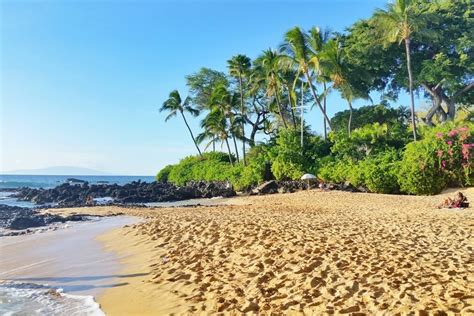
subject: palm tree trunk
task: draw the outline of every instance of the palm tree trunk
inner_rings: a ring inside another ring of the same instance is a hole
[[[296,129],[297,124],[294,110],[293,103],[291,96],[291,91],[288,85],[285,85],[287,89],[288,93],[288,99],[291,111],[291,112],[293,127]]]
[[[228,151],[229,159],[232,166],[234,165],[232,158],[232,154],[230,148],[227,136],[225,139],[225,141]]]
[[[215,146],[216,138],[213,138],[213,143],[212,141],[213,147],[213,152],[217,151],[215,150]]]
[[[405,38],[405,43],[406,55],[409,84],[409,90],[411,102],[411,117],[413,132],[413,136],[415,143],[417,139],[417,134],[415,116],[414,94],[413,93],[413,82],[411,64],[410,44],[410,40],[409,38]]]
[[[350,138],[351,135],[351,125],[352,121],[353,111],[352,105],[350,100],[348,100],[349,109],[350,111],[348,123],[348,134]]]
[[[300,114],[301,122],[301,133],[300,137],[301,145],[301,150],[303,150],[304,142],[304,83],[305,82],[301,81],[301,116]]]
[[[243,92],[243,88],[242,77],[240,73],[239,75],[240,95],[241,108],[242,122],[242,137],[243,161],[245,166],[246,164],[246,149],[245,142],[246,144],[245,137],[245,123],[243,118],[244,116],[244,105]]]
[[[196,141],[193,134],[191,128],[190,130],[190,126],[189,126],[184,114],[181,110],[180,112],[185,123],[191,136],[193,141],[200,156],[202,157],[202,154]]]
[[[280,100],[278,96],[278,91],[276,91],[275,96],[275,97],[279,111],[280,116],[282,120],[284,127],[287,128],[287,123],[284,117]]]
[[[307,70],[305,70],[304,73],[309,85],[311,93],[312,93],[314,99],[323,115],[325,120],[327,121],[327,125],[328,125],[330,129],[332,129],[330,121],[321,104],[317,96],[313,86],[312,83],[311,79]]]
[[[240,157],[239,156],[237,144],[236,139],[234,134],[232,137],[234,143],[234,147],[236,152],[237,163],[238,162],[240,161]]]
[[[326,82],[323,82],[323,86],[324,92],[323,107],[324,113],[326,113],[326,92],[327,88],[326,86]],[[326,120],[323,120],[324,128],[324,140],[327,141],[327,124]]]

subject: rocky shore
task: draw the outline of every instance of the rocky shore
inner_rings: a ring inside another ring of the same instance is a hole
[[[159,182],[154,182],[150,183],[137,181],[122,186],[115,184],[95,184],[91,185],[86,182],[79,184],[73,184],[65,183],[51,189],[22,188],[17,191],[14,197],[20,200],[33,202],[38,205],[51,204],[56,204],[60,207],[77,207],[91,204],[89,199],[110,197],[115,204],[143,203],[176,201],[199,198],[226,197],[236,196],[236,194],[231,185],[225,182],[206,182],[202,181],[190,182],[183,186],[177,186],[171,183]]]
[[[55,223],[64,223],[68,221],[83,221],[88,219],[88,216],[82,215],[76,215],[62,216],[50,214],[43,214],[34,209],[4,205],[0,204],[0,228],[4,228],[14,230],[22,230],[30,228],[39,227]]]

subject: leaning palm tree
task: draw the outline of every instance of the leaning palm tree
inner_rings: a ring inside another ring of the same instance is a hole
[[[191,106],[191,100],[188,96],[183,102],[180,95],[177,90],[173,90],[169,95],[169,98],[165,101],[160,109],[160,112],[166,111],[170,113],[165,117],[165,121],[166,121],[180,113],[190,134],[198,152],[202,158],[202,154],[197,143],[195,138],[183,112],[187,112],[194,116],[199,116],[199,111]]]
[[[389,43],[398,42],[400,45],[403,41],[405,45],[406,61],[408,75],[409,87],[409,91],[411,102],[411,117],[414,142],[417,138],[417,134],[415,116],[415,109],[413,87],[413,79],[411,63],[411,56],[410,45],[413,32],[418,28],[417,25],[419,21],[415,16],[413,2],[412,0],[396,0],[388,5],[386,10],[377,10],[374,15],[378,30],[382,33],[384,39]]]
[[[243,118],[245,114],[244,95],[244,78],[249,74],[251,66],[251,62],[250,58],[244,55],[240,55],[233,56],[232,59],[228,60],[228,66],[230,74],[237,79],[239,83],[240,101],[240,114]],[[243,157],[244,165],[246,165],[246,159],[245,136],[245,121],[241,120],[242,149],[243,153]]]
[[[331,127],[331,123],[321,104],[318,96],[314,88],[312,74],[310,74],[310,68],[314,67],[310,57],[310,50],[308,43],[307,35],[298,27],[294,27],[285,34],[285,40],[281,47],[281,51],[285,53],[286,59],[291,63],[298,66],[298,73],[302,74],[305,78],[309,87],[315,103],[317,104],[330,129]]]

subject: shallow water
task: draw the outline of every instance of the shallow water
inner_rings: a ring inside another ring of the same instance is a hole
[[[105,218],[95,222],[86,222],[76,223],[67,228],[35,234],[0,238],[0,280],[5,280],[0,285],[0,314],[22,315],[39,314],[63,314],[74,315],[75,305],[83,306],[86,310],[79,310],[76,314],[94,315],[101,311],[95,307],[92,297],[107,288],[126,285],[119,278],[128,276],[118,274],[121,268],[118,257],[113,253],[105,251],[96,237],[111,229],[136,222],[137,218],[121,216],[119,217]],[[51,289],[61,289],[66,294],[54,295],[47,291]]]

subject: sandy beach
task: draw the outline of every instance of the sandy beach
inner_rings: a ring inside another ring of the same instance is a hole
[[[466,315],[474,314],[474,215],[472,208],[462,210],[436,209],[436,204],[455,191],[431,197],[402,196],[336,192],[303,191],[298,193],[234,198],[226,205],[186,208],[156,208],[152,209],[105,207],[80,210],[93,213],[122,213],[145,217],[146,221],[107,233],[100,238],[106,248],[120,254],[127,268],[121,274],[138,273],[142,276],[123,280],[127,285],[106,290],[97,298],[102,308],[109,315],[133,315],[183,313],[206,313],[225,312],[231,314],[249,313],[320,314],[385,314],[406,313],[431,314],[439,312]],[[462,189],[470,201],[474,201],[474,188]],[[55,210],[70,213],[78,210]]]

